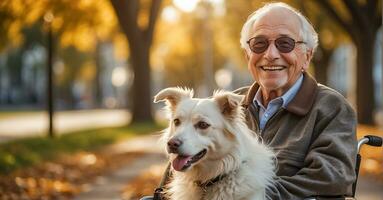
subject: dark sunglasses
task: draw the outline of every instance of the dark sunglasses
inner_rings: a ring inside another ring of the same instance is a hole
[[[277,49],[282,53],[288,53],[292,51],[295,47],[295,44],[306,44],[305,42],[301,41],[295,41],[295,40],[291,38],[286,36],[282,36],[274,40],[274,43]],[[251,38],[247,41],[247,42],[251,51],[258,54],[265,52],[268,48],[270,44],[270,40],[265,37],[259,36]]]

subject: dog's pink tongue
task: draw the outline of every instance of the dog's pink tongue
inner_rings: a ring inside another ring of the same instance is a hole
[[[173,161],[172,164],[173,168],[177,171],[181,171],[186,164],[187,162],[192,156],[179,156],[181,155],[177,156]]]

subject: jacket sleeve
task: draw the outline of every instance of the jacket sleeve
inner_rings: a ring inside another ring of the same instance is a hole
[[[267,189],[266,194],[268,199],[277,200],[281,199],[285,200],[302,199],[312,196],[325,195],[351,195],[351,186],[355,179],[355,163],[357,151],[356,126],[357,122],[354,110],[349,106],[347,102],[344,102],[340,105],[328,105],[332,108],[326,110],[327,113],[322,113],[320,118],[317,119],[313,129],[312,141],[304,161],[303,166],[294,176],[279,176],[275,178],[275,184]]]

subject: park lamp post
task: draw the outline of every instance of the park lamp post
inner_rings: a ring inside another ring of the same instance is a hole
[[[55,137],[54,131],[54,122],[53,124],[54,110],[53,79],[53,43],[52,22],[54,18],[53,12],[49,11],[44,16],[44,20],[47,30],[47,53],[48,51],[47,60],[47,68],[46,75],[47,85],[46,89],[47,99],[47,107],[49,122],[48,136],[51,138]]]

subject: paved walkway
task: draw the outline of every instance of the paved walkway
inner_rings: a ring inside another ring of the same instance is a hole
[[[121,191],[133,178],[147,170],[152,166],[162,164],[166,164],[166,159],[160,144],[158,143],[160,135],[150,135],[148,136],[144,136],[125,141],[118,144],[112,146],[105,150],[112,154],[117,153],[132,152],[137,151],[142,152],[146,152],[147,154],[141,157],[136,159],[129,164],[118,170],[114,172],[103,177],[101,181],[97,181],[92,185],[91,185],[89,190],[77,196],[74,200],[121,200]]]
[[[54,120],[55,133],[62,134],[75,131],[87,129],[91,129],[105,127],[112,127],[125,125],[130,121],[131,117],[129,112],[125,110],[103,110],[95,110],[73,111],[61,111],[54,114]],[[48,116],[46,112],[38,112],[34,113],[28,113],[24,115],[16,115],[0,119],[0,142],[4,142],[10,140],[24,137],[42,135],[46,134],[48,129]]]
[[[134,161],[130,164],[123,168],[117,171],[102,178],[102,181],[98,181],[97,183],[92,185],[90,190],[86,192],[82,193],[73,200],[121,200],[121,194],[123,189],[129,181],[138,175],[144,172],[149,166],[156,165],[160,164],[165,162],[165,158],[163,154],[158,154],[150,153]]]

